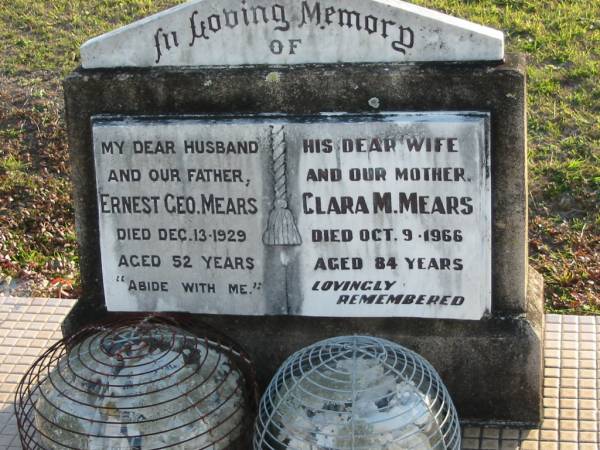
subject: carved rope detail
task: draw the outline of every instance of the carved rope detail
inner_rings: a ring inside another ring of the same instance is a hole
[[[288,208],[287,179],[287,166],[286,155],[287,149],[285,131],[285,126],[276,126],[270,125],[270,144],[272,155],[272,165],[274,184],[274,206],[270,213],[267,228],[263,236],[263,244],[270,246],[294,246],[303,244],[292,213]]]

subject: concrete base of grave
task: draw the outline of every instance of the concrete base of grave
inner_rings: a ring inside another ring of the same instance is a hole
[[[463,421],[475,423],[499,422],[517,424],[537,424],[542,420],[543,334],[544,323],[543,306],[543,279],[531,268],[528,279],[528,306],[526,314],[510,315],[499,315],[480,321],[459,321],[398,318],[363,319],[291,317],[193,316],[178,314],[183,318],[197,320],[199,329],[205,324],[242,345],[256,365],[259,386],[264,389],[280,365],[295,351],[326,338],[343,335],[374,335],[397,342],[422,355],[437,369],[447,386]],[[93,312],[85,308],[85,302],[80,302],[63,323],[63,330],[67,336],[94,318],[124,318],[122,313],[109,315],[99,310]]]

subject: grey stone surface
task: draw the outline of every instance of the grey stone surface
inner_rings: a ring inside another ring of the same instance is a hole
[[[81,246],[81,263],[84,307],[103,310],[96,188],[92,147],[90,118],[97,114],[149,115],[172,115],[214,113],[254,113],[277,112],[296,114],[313,114],[325,111],[338,112],[464,110],[487,111],[491,112],[492,154],[492,274],[492,314],[521,313],[525,311],[527,244],[525,104],[525,77],[522,57],[509,56],[505,64],[495,66],[466,64],[426,65],[354,65],[302,66],[282,68],[148,69],[126,70],[79,70],[65,80],[67,117],[72,158],[78,233]]]

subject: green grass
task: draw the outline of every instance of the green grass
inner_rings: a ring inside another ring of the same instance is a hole
[[[547,288],[547,306],[550,311],[600,313],[600,211],[600,0],[553,1],[540,0],[415,0],[419,4],[505,31],[509,50],[528,54],[529,107],[530,245],[532,265],[543,273]],[[17,217],[13,225],[0,224],[0,255],[9,250],[16,261],[8,270],[0,258],[0,269],[14,277],[23,267],[46,274],[40,267],[62,267],[55,261],[66,254],[69,262],[75,262],[72,212],[68,192],[68,170],[59,89],[52,79],[59,79],[78,65],[78,47],[87,39],[181,2],[165,0],[52,0],[13,0],[0,4],[0,73],[4,73],[21,94],[17,102],[8,92],[0,100],[0,198],[17,198],[20,203],[0,204],[0,215],[9,214]],[[68,236],[57,240],[44,235],[40,222],[27,227],[28,219],[37,208],[36,201],[48,208],[49,224],[64,221],[64,227],[52,230]],[[7,232],[12,239],[32,241],[16,249],[6,247]],[[46,203],[54,196],[54,207]],[[46,276],[58,276],[56,270]],[[40,154],[40,141],[45,145]]]
[[[7,56],[5,69],[12,73],[46,70],[65,74],[77,65],[79,57],[79,46],[89,38],[110,30],[181,2],[161,0],[56,0],[50,1],[12,0],[0,6],[0,21],[4,22],[0,34],[0,39],[5,47],[1,53]]]

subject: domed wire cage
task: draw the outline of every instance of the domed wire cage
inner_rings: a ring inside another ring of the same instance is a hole
[[[261,400],[255,429],[254,450],[351,450],[460,449],[460,428],[457,413],[449,395],[438,374],[426,360],[412,351],[387,340],[362,336],[331,338],[300,350],[289,358],[278,371]]]
[[[182,449],[233,449],[246,450],[251,444],[257,393],[254,368],[244,352],[219,334],[184,319],[174,320],[165,316],[138,316],[125,320],[89,326],[70,338],[57,342],[38,358],[21,380],[15,396],[15,409],[22,448],[52,450],[58,449],[99,450],[109,449],[154,450],[171,448]]]

